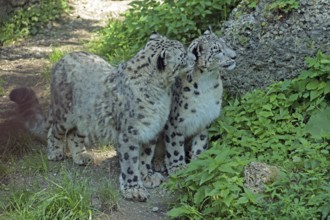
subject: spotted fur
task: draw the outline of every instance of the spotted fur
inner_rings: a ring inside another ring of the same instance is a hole
[[[162,130],[167,120],[170,111],[171,99],[171,88],[178,75],[190,75],[194,65],[194,55],[188,54],[180,42],[168,39],[158,34],[153,34],[144,48],[137,53],[132,59],[114,68],[98,56],[83,52],[75,52],[67,55],[56,64],[52,71],[51,92],[51,102],[48,117],[43,117],[36,96],[30,88],[19,88],[12,91],[10,95],[11,100],[16,102],[21,110],[24,105],[31,110],[25,113],[26,124],[33,134],[47,135],[48,156],[49,160],[60,160],[64,158],[66,145],[70,150],[75,163],[83,165],[92,161],[92,155],[86,150],[86,146],[114,143],[117,147],[121,167],[120,182],[121,192],[125,198],[142,201],[147,199],[148,193],[144,186],[154,187],[160,184],[163,178],[161,174],[140,169],[140,158],[141,152],[150,153],[149,144],[154,141]]]
[[[189,148],[189,159],[195,159],[197,156],[208,148],[208,134],[207,127],[220,115],[222,99],[223,89],[221,77],[221,71],[224,69],[234,69],[236,64],[235,61],[236,53],[228,47],[223,39],[219,38],[209,29],[204,34],[193,41],[188,48],[188,51],[193,53],[196,57],[196,62],[192,77],[184,77],[178,78],[174,86],[171,109],[169,117],[164,129],[164,139],[166,151],[165,154],[165,161],[167,172],[172,173],[185,166],[187,160],[187,156],[185,152],[185,148]],[[188,142],[192,145],[187,147]]]

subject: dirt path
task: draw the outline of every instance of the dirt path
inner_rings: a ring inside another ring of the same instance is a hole
[[[6,142],[9,136],[15,135],[22,129],[15,116],[15,106],[8,98],[9,92],[14,88],[20,86],[26,86],[31,87],[35,90],[40,101],[47,106],[49,98],[49,84],[47,79],[44,75],[49,69],[49,65],[48,56],[55,47],[61,50],[84,50],[84,43],[93,37],[96,30],[106,25],[107,20],[110,16],[117,17],[120,13],[127,9],[129,1],[89,0],[71,0],[71,12],[58,21],[49,23],[44,34],[40,34],[24,41],[10,46],[0,47],[0,78],[4,91],[0,91],[0,144]],[[101,219],[135,220],[144,219],[156,220],[167,219],[165,215],[170,198],[163,190],[159,189],[150,190],[151,198],[145,203],[132,202],[121,199],[119,205],[118,211],[106,214],[100,216]],[[119,164],[112,151],[98,155],[100,164],[90,168],[92,174],[104,176],[108,175],[111,178],[118,179]],[[111,175],[106,172],[112,168]]]

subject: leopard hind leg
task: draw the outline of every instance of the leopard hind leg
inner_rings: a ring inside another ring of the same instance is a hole
[[[143,183],[143,185],[147,188],[154,188],[160,185],[164,180],[164,178],[162,174],[154,171],[152,162],[154,157],[154,154],[156,146],[155,144],[151,144],[150,146],[143,145],[141,146],[140,159],[140,168],[141,176]]]
[[[86,165],[92,163],[93,163],[94,159],[92,154],[86,150],[85,143],[85,136],[81,135],[80,136],[78,132],[76,129],[69,132],[68,132],[67,136],[68,146],[72,156],[74,163],[80,165]]]
[[[190,153],[189,151],[190,160],[194,160],[194,159],[198,158],[198,156],[208,148],[208,133],[207,129],[205,129],[203,130],[192,138],[192,145]]]
[[[65,131],[61,131],[63,130],[56,124],[52,124],[48,132],[47,139],[47,155],[48,159],[52,161],[56,161],[63,160],[65,157],[66,140],[65,139]]]

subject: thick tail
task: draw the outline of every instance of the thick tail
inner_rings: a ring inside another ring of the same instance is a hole
[[[13,101],[17,104],[19,113],[23,119],[25,127],[35,136],[42,141],[46,141],[47,131],[49,126],[45,116],[43,115],[41,107],[35,93],[32,89],[24,87],[20,87],[22,88],[17,88],[12,90],[9,96],[11,101]]]

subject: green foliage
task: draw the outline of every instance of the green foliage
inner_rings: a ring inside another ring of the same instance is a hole
[[[107,178],[100,181],[101,184],[98,186],[96,191],[93,195],[99,198],[103,208],[105,208],[108,210],[113,210],[117,209],[118,205],[118,200],[119,202],[120,195],[119,191],[115,188],[114,187],[112,182],[110,182]]]
[[[48,184],[47,188],[41,186],[40,183],[32,183],[33,187],[26,185],[20,187],[16,186],[12,187],[10,194],[7,198],[8,200],[2,208],[2,214],[0,214],[0,219],[91,219],[93,212],[90,206],[91,202],[91,192],[88,188],[91,180],[84,178],[85,179],[78,178],[78,174],[68,172],[68,170],[63,169],[60,174],[60,177],[53,180],[48,179]]]
[[[126,60],[134,54],[143,46],[152,32],[156,31],[171,38],[179,40],[186,44],[206,30],[209,25],[216,26],[227,17],[232,8],[240,1],[238,0],[209,0],[205,1],[193,0],[166,0],[162,1],[146,0],[141,1],[131,1],[130,8],[124,15],[123,20],[110,20],[107,27],[100,32],[100,38],[91,44],[92,51],[106,57],[112,62],[117,62]]]
[[[34,4],[25,9],[26,8],[21,8],[15,11],[7,22],[3,24],[0,24],[0,43],[5,43],[19,38],[23,38],[29,35],[34,35],[44,28],[47,22],[57,19],[64,12],[68,12],[68,5],[66,0],[58,0],[54,1],[50,0],[41,0],[39,4]]]
[[[230,101],[223,109],[223,113],[220,119],[216,121],[210,129],[210,137],[213,141],[211,149],[203,153],[200,158],[190,164],[188,168],[171,177],[168,186],[170,190],[181,192],[177,205],[168,213],[172,217],[188,217],[192,219],[274,219],[274,215],[278,219],[327,219],[330,215],[329,179],[330,155],[329,119],[330,81],[330,56],[319,52],[315,57],[306,59],[308,69],[301,72],[300,76],[292,80],[276,83],[264,90],[259,90],[248,93],[241,98]],[[249,161],[256,161],[265,162],[279,167],[281,173],[279,178],[269,185],[264,193],[254,194],[243,186],[243,168]]]
[[[47,174],[49,170],[49,166],[47,156],[43,153],[41,151],[39,152],[25,155],[22,159],[18,164],[20,167],[20,169],[28,173],[33,175],[37,173]]]
[[[63,58],[66,53],[69,53],[67,52],[57,48],[54,48],[51,53],[50,53],[48,57],[50,62],[52,63],[50,64],[54,64],[56,63],[62,58]]]
[[[273,11],[276,11],[281,12],[286,14],[290,12],[299,8],[299,0],[276,0],[271,4],[269,5],[269,9]]]

